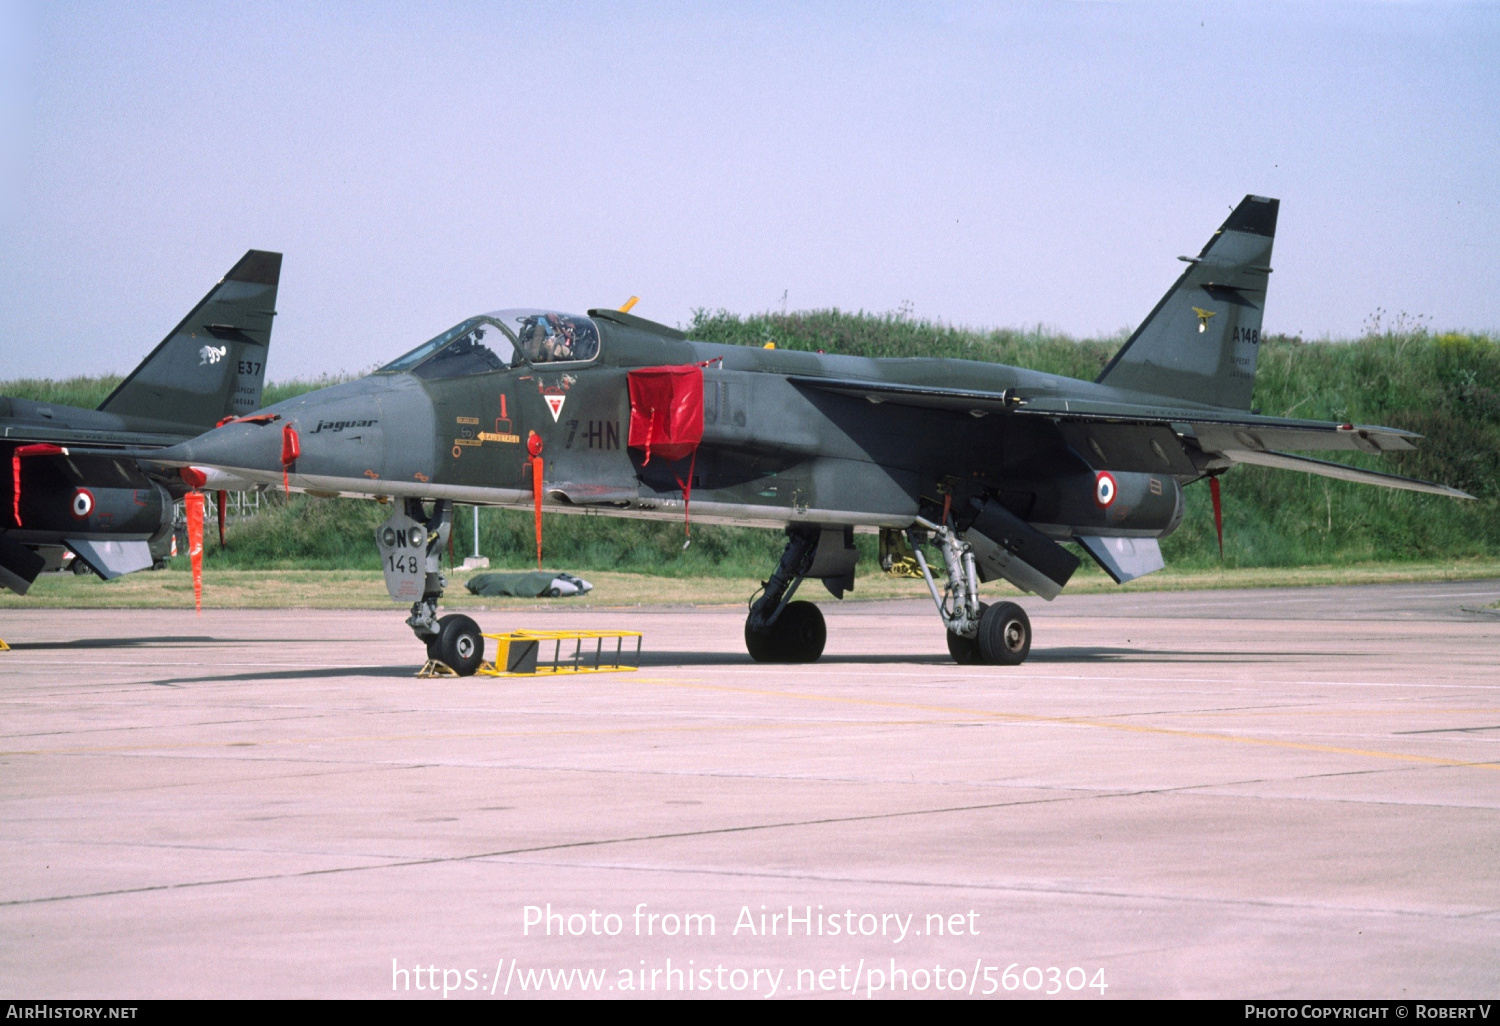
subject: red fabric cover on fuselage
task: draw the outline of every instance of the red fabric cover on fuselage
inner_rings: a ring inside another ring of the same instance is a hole
[[[702,368],[694,365],[641,368],[628,372],[628,384],[631,407],[628,447],[644,450],[646,463],[655,455],[674,462],[694,453],[702,438],[704,425],[704,388]]]

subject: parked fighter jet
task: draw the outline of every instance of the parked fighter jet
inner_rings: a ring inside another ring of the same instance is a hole
[[[946,630],[950,654],[961,663],[1020,664],[1033,639],[1026,613],[1013,602],[982,603],[978,584],[1000,578],[1050,600],[1060,592],[1080,562],[1061,542],[1074,541],[1120,583],[1163,567],[1158,541],[1181,523],[1184,486],[1246,462],[1393,487],[1463,496],[1446,487],[1291,454],[1284,450],[1409,450],[1416,435],[1396,429],[1257,416],[1250,409],[1278,201],[1250,195],[1238,206],[1093,383],[1006,366],[946,359],[872,359],[696,342],[674,329],[618,311],[596,309],[584,316],[531,309],[504,310],[467,319],[363,379],[303,395],[157,455],[164,463],[210,467],[319,494],[400,499],[403,507],[376,531],[390,596],[414,603],[408,623],[433,656],[463,674],[478,667],[483,639],[469,617],[436,615],[445,584],[439,565],[455,502],[534,508],[540,532],[542,510],[785,528],[784,556],[750,605],[744,639],[754,660],[815,661],[824,649],[825,623],[816,604],[791,599],[804,579],[820,579],[837,598],[854,586],[854,531],[878,532],[884,569],[926,580]],[[926,552],[930,545],[942,561],[936,575]]]
[[[174,503],[189,487],[176,471],[149,473],[120,448],[126,446],[141,450],[174,445],[260,406],[282,254],[250,250],[95,411],[0,396],[0,459],[8,458],[11,470],[0,493],[4,509],[0,538],[0,584],[24,595],[40,571],[59,568],[69,551],[87,568],[106,580],[153,565],[152,542],[160,543],[171,532]]]

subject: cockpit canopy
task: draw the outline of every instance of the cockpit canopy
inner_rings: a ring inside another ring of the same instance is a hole
[[[591,360],[597,356],[600,342],[598,329],[588,317],[538,310],[506,310],[489,315],[505,327],[518,340],[523,355],[530,363],[579,362]]]
[[[595,359],[599,350],[599,332],[591,320],[582,316],[532,309],[501,310],[466,320],[379,369],[376,373],[410,372],[423,379],[449,378],[502,370],[523,364],[578,363]]]

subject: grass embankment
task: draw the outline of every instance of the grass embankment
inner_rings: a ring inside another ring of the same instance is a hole
[[[96,409],[124,379],[119,374],[93,376],[81,376],[65,379],[16,379],[0,382],[0,395],[87,409]],[[319,378],[265,384],[262,399],[263,405],[270,405],[309,391],[350,379],[348,375],[326,375]]]
[[[1500,559],[1362,564],[1335,567],[1259,568],[1201,570],[1170,568],[1120,587],[1091,565],[1084,565],[1068,586],[1068,595],[1121,591],[1177,591],[1234,588],[1363,584],[1500,578]],[[672,578],[614,571],[586,572],[595,589],[587,597],[562,599],[479,598],[463,590],[467,572],[453,572],[443,603],[444,609],[485,610],[586,607],[603,608],[721,605],[743,606],[760,584],[756,578],[717,575]],[[210,609],[253,608],[398,609],[388,598],[380,572],[373,570],[245,570],[209,569],[204,574],[204,607]],[[193,609],[191,574],[176,567],[167,571],[138,573],[105,583],[90,575],[54,574],[40,577],[25,598],[0,590],[0,609],[45,608],[94,609],[125,608]],[[931,601],[923,582],[869,572],[859,577],[849,600],[913,599]],[[798,595],[831,607],[837,603],[817,582],[809,582]],[[987,601],[1016,597],[1017,590],[1000,581],[981,587]]]
[[[1354,453],[1348,463],[1453,484],[1479,497],[1473,502],[1365,486],[1266,468],[1239,466],[1223,477],[1225,553],[1220,560],[1205,486],[1189,487],[1184,525],[1162,544],[1170,572],[1245,582],[1261,580],[1247,571],[1270,570],[1265,583],[1283,583],[1291,567],[1332,568],[1350,580],[1361,565],[1391,563],[1418,567],[1500,559],[1500,344],[1487,335],[1414,333],[1376,333],[1356,340],[1311,342],[1271,335],[1261,347],[1255,403],[1265,414],[1384,424],[1426,434],[1419,451],[1384,458]],[[1124,339],[1079,340],[1043,332],[977,331],[899,316],[819,312],[748,317],[700,311],[690,328],[693,338],[868,356],[937,356],[1003,362],[1091,380]],[[557,515],[546,518],[546,563],[601,579],[605,573],[649,574],[683,580],[711,575],[743,583],[767,575],[784,543],[777,531],[696,526],[685,550],[682,524]],[[270,497],[271,507],[253,521],[231,527],[229,549],[206,546],[209,570],[378,570],[371,532],[389,511],[370,502]],[[481,550],[499,568],[526,569],[534,560],[531,520],[526,513],[486,510],[481,519]],[[82,406],[97,405],[119,378],[78,378],[60,382],[7,382],[0,392]],[[269,384],[267,404],[332,381]],[[461,508],[456,528],[458,554],[469,551],[472,512]],[[866,566],[874,565],[874,538],[860,536]]]

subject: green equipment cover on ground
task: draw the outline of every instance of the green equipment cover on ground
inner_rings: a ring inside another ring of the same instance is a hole
[[[525,597],[532,598],[548,596],[557,577],[556,572],[533,571],[520,573],[486,573],[476,575],[466,583],[466,589],[476,596],[491,597]]]

